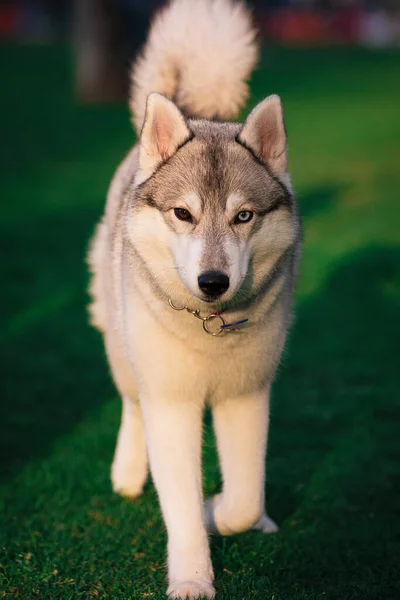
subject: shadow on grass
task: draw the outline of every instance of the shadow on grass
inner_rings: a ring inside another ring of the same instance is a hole
[[[345,585],[350,597],[376,598],[383,580],[387,586],[396,570],[396,557],[400,551],[395,523],[396,503],[394,491],[400,484],[398,463],[400,456],[397,427],[400,416],[398,401],[398,360],[400,277],[400,251],[376,246],[348,256],[322,290],[315,296],[300,303],[296,311],[297,317],[279,377],[274,387],[269,447],[267,499],[269,513],[282,526],[279,534],[267,537],[252,533],[228,539],[214,538],[212,544],[217,580],[227,595],[235,593],[235,597],[251,597],[248,579],[241,585],[241,577],[224,575],[223,570],[248,570],[254,575],[253,593],[268,589],[268,596],[277,591],[279,597],[334,597],[338,585]]]
[[[270,450],[273,459],[269,474],[273,494],[273,482],[280,477],[280,461],[290,459],[292,472],[286,472],[288,483],[294,477],[295,484],[277,499],[280,519],[292,513],[302,495],[310,476],[324,456],[340,439],[367,402],[377,409],[394,403],[399,324],[397,316],[400,286],[399,267],[400,252],[393,249],[371,248],[350,256],[336,271],[325,288],[317,296],[300,304],[297,309],[297,316],[281,372],[274,390]]]
[[[92,211],[79,211],[79,213],[61,214],[20,225],[15,224],[10,230],[0,232],[2,256],[6,257],[0,268],[2,280],[7,282],[0,297],[0,311],[3,323],[0,341],[0,361],[2,394],[0,406],[0,477],[4,478],[29,460],[43,456],[56,438],[65,433],[101,403],[115,393],[106,363],[100,336],[88,326],[86,307],[88,300],[85,291],[88,277],[84,260],[87,243],[97,215]]]

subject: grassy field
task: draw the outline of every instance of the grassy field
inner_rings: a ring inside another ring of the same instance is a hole
[[[304,224],[304,257],[297,297],[296,320],[274,390],[268,466],[267,507],[282,529],[270,538],[254,532],[230,538],[213,538],[211,543],[218,599],[323,600],[378,600],[400,598],[400,464],[399,421],[400,195],[400,54],[339,49],[307,50],[269,49],[253,79],[251,105],[272,91],[283,95],[289,134],[291,170]],[[0,517],[0,598],[41,599],[164,599],[166,537],[153,485],[149,482],[141,499],[131,503],[112,494],[108,476],[119,419],[119,402],[109,376],[99,335],[87,326],[85,250],[93,227],[102,210],[106,189],[114,168],[134,140],[125,107],[79,106],[72,101],[70,60],[64,48],[2,47],[0,105],[2,110],[0,254],[0,358],[1,380],[0,435],[1,510]],[[213,438],[207,416],[204,453],[205,490],[208,495],[220,486]]]

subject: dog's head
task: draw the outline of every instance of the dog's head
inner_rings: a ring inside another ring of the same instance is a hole
[[[194,301],[223,304],[255,295],[278,260],[298,238],[298,219],[287,170],[286,137],[280,99],[276,96],[269,96],[252,111],[243,125],[201,120],[186,120],[176,106],[164,97],[156,93],[149,96],[144,124],[140,139],[138,165],[131,202],[128,207],[128,234],[145,269],[161,293],[179,303],[193,305]]]

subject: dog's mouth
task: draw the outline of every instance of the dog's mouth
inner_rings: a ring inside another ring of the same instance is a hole
[[[221,294],[207,294],[203,293],[199,290],[195,292],[195,291],[188,288],[190,292],[194,299],[201,302],[205,304],[209,307],[219,310],[223,307],[230,305],[236,296],[238,290],[236,290],[233,286]]]
[[[221,295],[212,295],[214,296],[206,295],[202,295],[192,294],[195,300],[199,301],[207,305],[207,307],[211,309],[220,310],[226,306],[231,299],[231,295],[229,293],[225,293]]]
[[[207,304],[211,304],[218,303],[218,300],[219,302],[221,298],[220,296],[216,296],[214,297],[199,297],[199,299],[207,303]]]
[[[205,293],[200,290],[196,290],[196,292],[192,291],[192,295],[197,299],[208,304],[208,305],[218,303],[220,304],[231,298],[233,289],[229,287],[229,289],[221,293]]]

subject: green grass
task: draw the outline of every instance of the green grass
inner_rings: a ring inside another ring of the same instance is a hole
[[[253,80],[251,105],[271,91],[283,96],[289,133],[291,170],[304,223],[304,256],[296,306],[297,317],[274,389],[268,468],[268,509],[281,526],[279,534],[267,537],[252,532],[230,538],[213,538],[211,543],[218,599],[323,600],[379,600],[400,598],[400,476],[398,363],[399,333],[400,120],[398,112],[400,53],[339,49],[268,50]],[[132,503],[111,494],[109,471],[121,408],[108,373],[100,336],[87,326],[85,249],[95,222],[102,210],[106,189],[114,169],[133,140],[126,107],[80,106],[72,101],[70,59],[63,48],[5,47],[1,49],[2,110],[0,251],[0,357],[1,379],[0,436],[1,506],[0,529],[0,599],[164,598],[165,584],[165,533],[154,489],[149,481],[142,498]],[[214,443],[208,420],[205,435],[204,464],[206,494],[214,492],[220,485]]]

